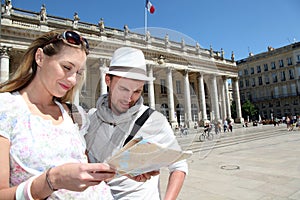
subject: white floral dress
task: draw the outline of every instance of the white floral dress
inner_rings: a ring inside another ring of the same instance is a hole
[[[74,124],[67,112],[59,102],[55,103],[60,107],[64,121],[58,125],[53,125],[50,120],[45,120],[38,116],[32,114],[22,96],[17,92],[13,93],[0,93],[0,135],[6,138],[10,141],[10,185],[15,186],[25,181],[32,176],[41,174],[49,168],[66,163],[87,163],[87,158],[85,154],[86,145],[83,135],[86,131],[88,126],[88,121],[83,117],[83,125],[80,131],[77,124]],[[89,188],[83,192],[74,192],[62,189],[53,193],[48,199],[66,199],[70,200],[75,199],[111,199],[108,187],[103,183]]]

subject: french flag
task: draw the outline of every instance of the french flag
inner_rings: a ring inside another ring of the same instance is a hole
[[[155,8],[149,0],[146,0],[146,7],[149,12],[149,13],[153,14],[155,12]]]

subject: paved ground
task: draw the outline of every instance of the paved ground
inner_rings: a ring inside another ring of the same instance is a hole
[[[189,174],[186,179],[182,190],[178,199],[183,200],[280,200],[300,200],[300,131],[287,131],[284,125],[278,127],[265,126],[242,128],[235,129],[233,133],[227,134],[222,136],[205,158],[201,155],[201,151],[195,151],[194,155],[188,160],[189,168]],[[163,192],[167,181],[167,170],[161,170],[161,187]],[[245,138],[234,142],[228,142],[238,137]],[[265,133],[266,137],[261,137]],[[228,144],[222,146],[221,143]]]

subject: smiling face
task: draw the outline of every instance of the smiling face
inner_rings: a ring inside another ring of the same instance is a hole
[[[109,97],[110,107],[114,114],[119,115],[127,111],[130,107],[134,106],[140,97],[142,93],[144,84],[144,81],[129,79],[116,76],[113,76],[112,78],[108,75],[105,76],[106,83],[109,88]]]
[[[37,77],[40,81],[42,86],[47,90],[50,95],[57,97],[63,97],[69,90],[73,88],[76,84],[82,77],[84,73],[86,62],[87,57],[85,52],[79,48],[70,47],[65,45],[58,54],[52,56],[48,56],[44,54],[41,48],[38,49],[35,57],[38,66]]]

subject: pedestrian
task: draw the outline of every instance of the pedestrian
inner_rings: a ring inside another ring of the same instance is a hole
[[[109,89],[107,94],[100,96],[96,104],[97,111],[90,116],[91,125],[86,136],[88,154],[91,161],[98,162],[102,162],[121,149],[133,126],[136,119],[150,107],[143,105],[142,91],[145,81],[153,81],[154,79],[146,76],[146,67],[144,55],[141,50],[129,47],[121,47],[114,52],[110,63],[109,70],[106,74],[105,81]],[[114,179],[106,183],[110,186],[113,197],[119,200],[130,199],[156,200],[161,199],[159,187],[159,176],[157,172],[146,173],[135,177],[122,176]],[[155,110],[145,122],[133,138],[142,137],[148,141],[156,143],[174,149],[181,149],[165,116]],[[176,199],[182,187],[186,174],[188,170],[186,161],[182,160],[168,166],[170,172],[168,185],[165,195],[165,199]]]
[[[228,122],[226,118],[223,123],[224,133],[227,131],[228,127]]]
[[[231,119],[228,124],[228,129],[231,133],[233,129],[233,125]]]
[[[76,107],[82,119],[82,124],[75,124],[69,114],[70,110],[65,102],[73,102],[73,97],[84,81],[85,68],[88,51],[88,42],[76,32],[67,30],[60,32],[56,31],[48,32],[35,39],[25,53],[21,62],[12,78],[6,82],[0,84],[0,183],[0,199],[20,199],[24,200],[35,199],[101,199],[101,191],[97,190],[99,183],[113,177],[115,173],[108,165],[100,163],[89,163],[85,154],[86,146],[83,136],[87,129],[89,123],[81,107]]]
[[[290,131],[291,131],[292,125],[291,127],[292,124],[291,119],[288,115],[286,118],[286,120],[287,130]]]

